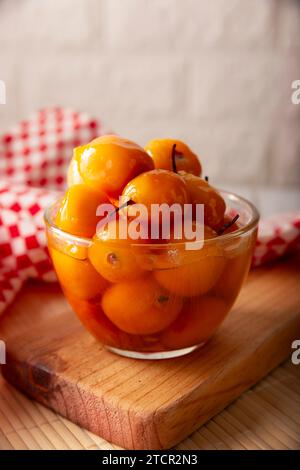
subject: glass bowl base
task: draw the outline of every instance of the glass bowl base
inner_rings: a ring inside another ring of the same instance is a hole
[[[206,343],[201,343],[201,344],[181,349],[175,350],[156,352],[141,352],[125,350],[109,346],[106,346],[106,349],[118,355],[126,357],[135,359],[158,360],[174,358],[183,356],[191,353],[204,345]]]

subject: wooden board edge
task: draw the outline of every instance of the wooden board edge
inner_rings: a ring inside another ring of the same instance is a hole
[[[214,383],[215,395],[207,394],[205,384],[170,405],[163,406],[153,414],[153,410],[132,410],[119,407],[116,415],[116,403],[113,407],[108,398],[104,397],[96,403],[95,419],[91,419],[86,416],[86,409],[90,409],[91,403],[95,404],[95,396],[88,391],[79,383],[68,383],[68,396],[64,395],[67,388],[63,386],[63,377],[50,377],[46,370],[41,370],[38,364],[22,364],[8,353],[7,364],[2,367],[3,376],[11,384],[39,402],[66,418],[111,442],[119,446],[129,449],[168,449],[177,444],[231,403],[287,358],[291,352],[291,344],[295,337],[295,332],[300,332],[300,315],[277,331],[262,345],[254,351],[254,355],[243,359],[235,364],[235,369],[245,371],[237,378],[233,372],[230,377],[226,377],[226,370],[215,379]],[[78,397],[78,401],[82,403],[82,409],[76,409],[70,405],[70,395]],[[178,419],[178,407],[184,416],[184,420]],[[218,396],[219,406],[214,405]],[[28,383],[32,383],[32,387],[28,390]],[[50,394],[48,380],[51,380]],[[251,368],[251,373],[249,378],[249,368]],[[177,413],[173,413],[176,406]],[[35,386],[38,380],[39,387]],[[274,354],[274,343],[276,346]],[[60,399],[55,399],[59,395]]]

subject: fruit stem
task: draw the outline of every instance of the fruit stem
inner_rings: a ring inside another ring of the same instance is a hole
[[[115,208],[115,209],[108,214],[108,219],[112,218],[112,216],[116,214],[121,210],[126,207],[130,205],[134,204],[136,203],[132,200],[129,200],[127,201],[120,206]]]
[[[172,149],[172,166],[173,172],[177,173],[176,160],[176,144],[177,143],[173,144]]]
[[[169,300],[169,296],[163,295],[163,294],[158,297],[158,302],[161,303],[167,302]]]
[[[204,179],[206,182],[209,182],[209,177],[207,176],[205,176]]]
[[[236,222],[239,218],[240,217],[238,213],[232,220],[224,224],[217,232],[218,235],[221,235]]]

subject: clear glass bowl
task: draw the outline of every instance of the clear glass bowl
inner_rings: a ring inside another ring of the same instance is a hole
[[[127,357],[150,359],[162,359],[181,356],[191,352],[203,345],[209,340],[226,317],[238,295],[244,280],[249,270],[256,239],[259,215],[255,207],[245,199],[230,193],[222,191],[227,207],[227,214],[239,214],[239,229],[204,241],[201,250],[191,250],[188,243],[179,242],[166,244],[125,244],[119,241],[101,242],[94,243],[91,239],[74,236],[59,229],[54,222],[59,202],[48,208],[45,213],[45,217],[49,251],[61,286],[67,299],[85,328],[111,351]]]

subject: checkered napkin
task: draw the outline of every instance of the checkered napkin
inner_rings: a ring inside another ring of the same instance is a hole
[[[73,148],[89,141],[97,136],[108,132],[103,125],[86,114],[60,108],[43,109],[28,120],[22,122],[0,138],[0,314],[6,309],[27,278],[37,278],[47,281],[55,281],[56,279],[47,251],[43,218],[44,209],[50,204],[65,187],[65,176]],[[283,255],[288,250],[300,243],[300,214],[291,214],[272,221],[263,221],[260,227],[259,238],[253,261],[255,266]]]
[[[73,148],[83,144],[100,135],[108,132],[99,121],[92,119],[89,115],[60,108],[43,109],[0,137],[0,314],[2,313],[28,278],[37,278],[47,281],[55,281],[56,279],[47,251],[43,217],[44,209],[52,202],[65,187],[65,177]]]
[[[280,214],[261,220],[259,224],[258,236],[252,262],[252,266],[256,267],[275,260],[292,251],[300,249],[300,210],[297,212]]]

